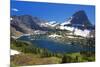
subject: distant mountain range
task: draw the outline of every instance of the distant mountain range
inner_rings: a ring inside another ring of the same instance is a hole
[[[27,15],[15,16],[11,16],[11,24],[10,22],[11,26],[11,35],[14,36],[20,35],[23,34],[31,34],[35,32],[33,31],[39,30],[44,31],[48,31],[56,29],[63,30],[68,30],[72,31],[76,29],[81,30],[85,30],[83,29],[90,30],[94,30],[95,26],[91,24],[91,23],[88,18],[86,14],[82,9],[81,11],[79,11],[73,14],[72,17],[71,17],[68,19],[66,19],[68,20],[62,23],[59,23],[55,21],[50,21],[50,22],[46,20],[41,20],[40,18],[31,16],[32,15]]]
[[[41,27],[40,24],[47,22],[36,17],[34,17],[30,15],[22,15],[20,16],[11,16],[11,24],[10,22],[11,26],[11,35],[15,35],[13,36],[23,34],[29,34],[34,33],[35,30],[45,30],[43,31],[48,30],[50,29],[43,27]]]

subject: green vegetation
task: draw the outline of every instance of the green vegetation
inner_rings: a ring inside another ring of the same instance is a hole
[[[15,64],[11,62],[10,67],[17,67],[17,65],[15,65]]]
[[[48,57],[53,56],[58,56],[58,54],[56,55],[56,54],[51,52],[44,48],[40,48],[35,45],[37,44],[32,44],[29,42],[16,40],[12,39],[14,40],[11,40],[11,49],[14,49],[24,53],[29,53],[36,54],[40,54],[42,58],[43,57]]]
[[[15,67],[21,65],[30,65],[45,64],[53,64],[64,63],[68,63],[83,62],[88,62],[89,61],[90,62],[95,61],[95,52],[90,51],[86,51],[73,53],[63,53],[65,54],[55,53],[51,52],[44,48],[40,48],[35,45],[37,44],[32,44],[29,42],[17,40],[11,39],[11,49],[14,49],[19,51],[22,52],[21,54],[17,55],[11,56],[11,67]],[[91,44],[90,40],[91,41],[90,39],[89,39],[88,43]]]
[[[65,54],[62,58],[62,63],[69,63],[82,62],[86,62],[91,61],[89,62],[94,61],[95,61],[95,53],[93,52],[76,52],[78,53],[73,53]]]

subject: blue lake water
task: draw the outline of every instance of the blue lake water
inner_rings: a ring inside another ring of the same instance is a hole
[[[20,40],[29,41],[34,44],[35,43],[37,47],[44,48],[45,48],[52,52],[65,53],[70,52],[74,52],[87,51],[94,51],[95,49],[96,48],[84,47],[80,46],[82,45],[75,44],[77,45],[73,44],[75,45],[69,44],[61,43],[53,41],[54,40],[44,39],[40,39],[32,40],[31,37],[27,36],[23,36],[18,39]]]

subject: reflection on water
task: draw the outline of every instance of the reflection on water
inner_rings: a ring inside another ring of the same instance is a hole
[[[56,42],[50,39],[48,39],[45,37],[38,38],[38,36],[36,39],[30,36],[23,36],[18,39],[20,40],[29,41],[34,44],[35,43],[37,47],[44,48],[48,49],[49,51],[61,53],[74,52],[87,51],[94,51],[95,49],[91,47],[82,47],[81,45],[75,44],[69,44]]]

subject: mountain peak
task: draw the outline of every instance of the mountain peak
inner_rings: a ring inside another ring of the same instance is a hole
[[[78,11],[73,15],[78,14],[86,14],[84,10],[80,10]]]
[[[78,24],[86,26],[91,26],[92,25],[89,20],[87,15],[86,15],[85,11],[81,10],[77,12],[72,15],[73,19],[71,21],[72,24]]]
[[[93,25],[91,23],[88,18],[88,16],[87,16],[85,11],[84,10],[80,10],[80,11],[75,12],[68,20],[61,24],[61,25],[65,26],[76,27],[80,29],[94,29]]]

